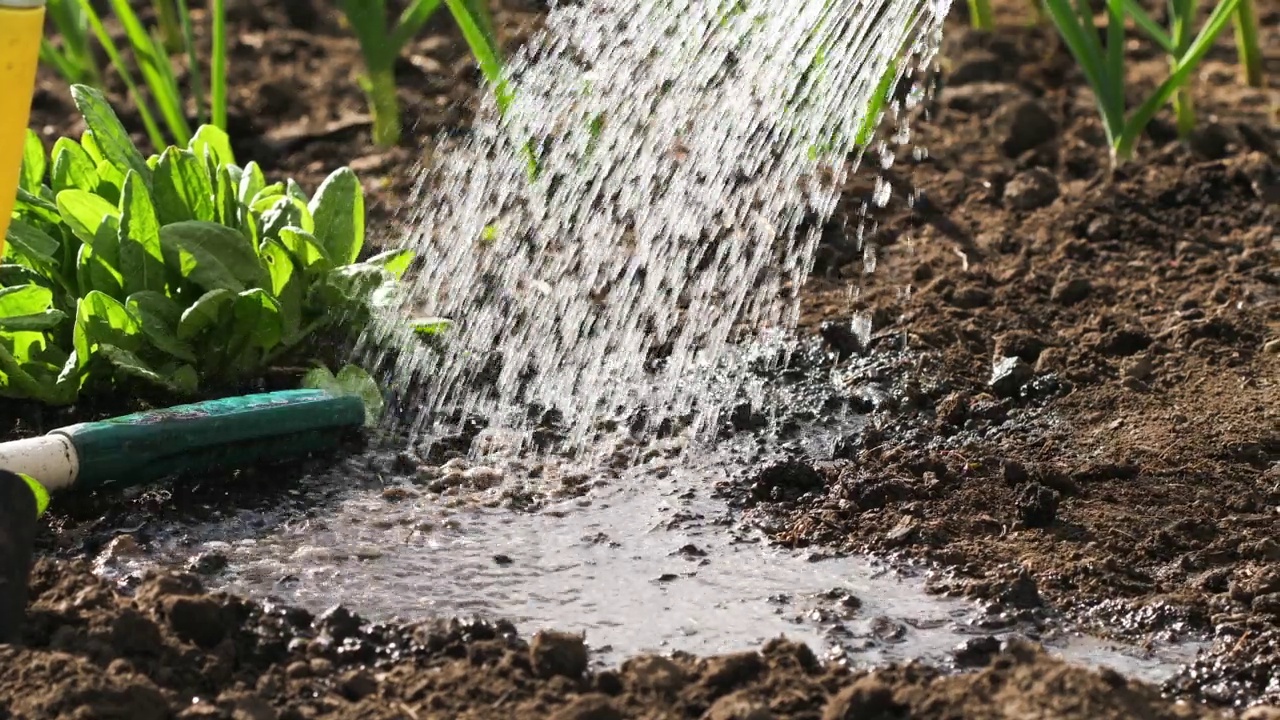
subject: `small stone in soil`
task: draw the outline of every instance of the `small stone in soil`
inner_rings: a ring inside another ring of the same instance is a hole
[[[839,360],[843,360],[855,354],[861,354],[864,350],[861,339],[856,335],[848,323],[827,320],[821,324],[819,331],[824,343],[836,352]]]
[[[993,655],[999,652],[1001,645],[1000,641],[994,636],[985,636],[978,638],[974,638],[966,641],[953,650],[952,655],[957,665],[961,667],[977,667],[986,666]]]
[[[994,122],[1003,130],[1004,137],[1001,143],[1001,149],[1008,157],[1016,157],[1053,139],[1058,131],[1057,123],[1040,102],[1034,99],[1028,99],[1011,106],[1006,106],[1005,110],[998,114]]]
[[[1048,205],[1058,198],[1060,191],[1057,181],[1053,174],[1042,168],[1035,168],[1018,174],[1005,186],[1004,199],[1011,208],[1024,211],[1037,209]]]
[[[1019,517],[1024,527],[1031,528],[1042,528],[1051,526],[1056,519],[1059,497],[1058,492],[1038,483],[1030,483],[1024,487],[1017,502]]]
[[[195,556],[190,562],[188,566],[188,571],[202,575],[212,575],[220,572],[228,566],[229,562],[226,556],[218,552],[206,552]]]
[[[1065,273],[1058,277],[1050,292],[1051,301],[1064,305],[1073,305],[1087,298],[1092,291],[1092,283],[1085,278],[1069,277]]]
[[[493,557],[495,564],[502,566],[508,566],[513,564],[514,560],[510,557],[504,554],[498,554]]]
[[[572,679],[580,678],[588,667],[588,655],[583,636],[551,631],[543,631],[534,636],[529,649],[530,660],[539,677],[549,678],[555,676],[562,676]]]
[[[1022,387],[1034,377],[1034,371],[1031,366],[1021,359],[1015,356],[1000,358],[994,365],[989,385],[999,397],[1016,397]]]

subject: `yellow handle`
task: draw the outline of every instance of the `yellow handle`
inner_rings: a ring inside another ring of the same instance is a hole
[[[16,196],[26,130],[28,125],[38,59],[43,30],[44,8],[6,8],[0,0],[0,256],[3,255],[5,237]]]

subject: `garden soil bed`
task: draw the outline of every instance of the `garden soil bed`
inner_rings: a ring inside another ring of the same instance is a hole
[[[1197,108],[1204,122],[1189,146],[1177,142],[1166,122],[1155,123],[1137,161],[1109,174],[1102,132],[1077,71],[1048,32],[1024,27],[1012,1],[998,6],[1008,27],[994,37],[968,32],[956,21],[946,42],[942,88],[913,129],[923,160],[904,153],[889,175],[896,197],[875,215],[875,271],[867,274],[851,228],[874,175],[854,176],[841,216],[828,227],[802,313],[802,332],[822,334],[846,359],[849,388],[888,390],[871,411],[871,430],[838,444],[829,456],[805,458],[826,479],[823,489],[789,488],[785,473],[751,474],[719,491],[781,543],[899,554],[936,563],[935,590],[984,600],[995,618],[1047,606],[1110,634],[1170,640],[1204,633],[1211,651],[1164,690],[1223,707],[1257,701],[1280,706],[1280,178],[1280,101],[1273,92],[1238,85],[1226,39],[1202,69]],[[375,718],[484,717],[1140,718],[1193,717],[1205,711],[1113,674],[1070,667],[1017,644],[991,655],[985,669],[957,677],[914,665],[860,672],[820,664],[803,648],[777,641],[758,653],[718,658],[633,659],[617,671],[588,673],[581,643],[558,635],[522,640],[504,624],[362,625],[341,611],[322,617],[201,592],[192,577],[155,576],[125,598],[76,562],[41,560],[25,648],[0,648],[0,718],[296,717]],[[242,153],[311,187],[341,163],[356,166],[370,193],[373,232],[396,238],[395,216],[437,132],[465,130],[477,73],[445,22],[418,41],[404,66],[406,118],[420,120],[401,149],[374,150],[355,77],[358,50],[326,12],[298,12],[291,27],[240,2],[235,25],[243,44],[233,56],[233,131]],[[42,75],[33,123],[47,138],[76,128],[61,83]],[[1269,74],[1280,76],[1280,7],[1258,2]],[[532,5],[498,14],[513,43],[537,21]],[[1164,59],[1131,53],[1138,77],[1156,78]],[[860,342],[845,327],[854,314],[872,319],[870,342]]]

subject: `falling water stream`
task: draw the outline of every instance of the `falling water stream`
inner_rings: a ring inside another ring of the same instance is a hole
[[[814,559],[768,546],[758,532],[741,528],[712,489],[771,450],[704,442],[729,404],[761,395],[758,356],[744,350],[753,339],[792,328],[822,222],[832,214],[847,175],[864,158],[886,167],[907,138],[905,119],[922,92],[905,88],[932,62],[948,0],[591,0],[552,7],[544,29],[509,64],[509,86],[481,112],[470,135],[425,168],[408,208],[420,264],[365,338],[363,352],[382,358],[397,394],[390,420],[415,449],[453,431],[458,418],[484,417],[490,430],[465,463],[484,466],[485,486],[426,493],[412,470],[392,470],[378,451],[301,482],[291,502],[157,528],[148,560],[113,559],[103,571],[128,574],[140,562],[180,562],[214,552],[228,564],[213,585],[322,609],[338,600],[373,618],[471,614],[512,619],[527,632],[546,626],[583,631],[603,663],[645,650],[727,651],[745,649],[783,633],[866,663],[920,656],[945,660],[951,647],[977,634],[997,634],[972,604],[925,595],[924,580],[857,557]],[[1051,637],[1065,654],[1159,680],[1188,658],[1193,645],[1144,654]],[[525,454],[523,440],[554,409],[559,445],[548,458]],[[423,343],[411,335],[407,317],[446,317],[454,323],[439,343]],[[537,512],[512,511],[509,498],[530,488],[548,493]],[[859,418],[846,416],[815,429],[814,438],[857,431]],[[660,441],[647,431],[671,416],[686,418],[685,431]],[[557,495],[553,486],[572,466],[587,490]],[[890,104],[876,101],[895,78],[902,81]],[[867,203],[884,204],[889,187],[881,183]],[[870,136],[882,108],[891,121]],[[633,461],[610,463],[626,447]]]

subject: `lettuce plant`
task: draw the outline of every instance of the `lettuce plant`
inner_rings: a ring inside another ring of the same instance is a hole
[[[89,128],[81,139],[59,138],[48,160],[34,132],[29,137],[18,197],[0,271],[0,395],[61,404],[73,402],[84,386],[124,378],[142,379],[181,395],[256,378],[276,363],[308,359],[319,339],[339,329],[355,330],[367,320],[373,301],[387,296],[413,257],[409,251],[391,251],[357,263],[365,238],[363,191],[355,175],[345,167],[331,174],[310,199],[294,181],[269,183],[256,163],[236,166],[227,136],[214,126],[199,127],[186,147],[170,146],[158,155],[144,159],[99,91],[77,84],[72,95]]]

